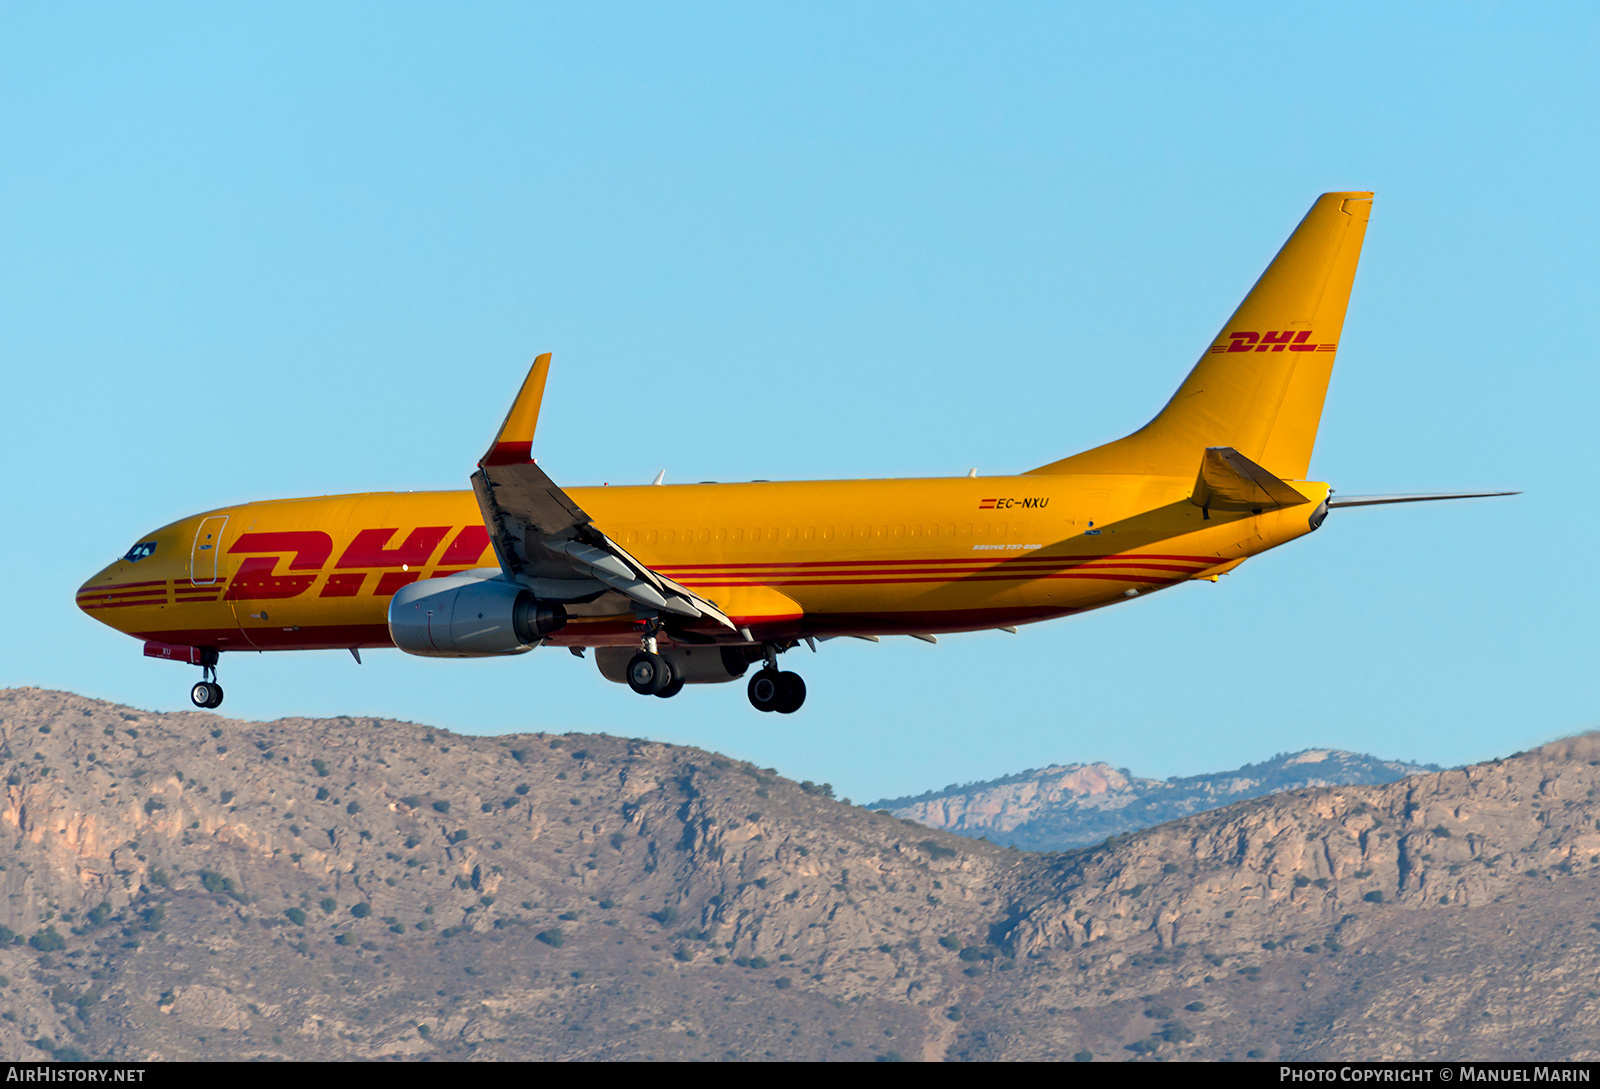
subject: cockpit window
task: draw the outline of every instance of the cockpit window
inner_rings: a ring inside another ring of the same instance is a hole
[[[130,549],[123,559],[129,562],[137,562],[152,555],[156,549],[157,545],[156,541],[148,541],[137,544]]]

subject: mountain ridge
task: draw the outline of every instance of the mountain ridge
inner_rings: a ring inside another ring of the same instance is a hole
[[[639,739],[532,732],[478,738],[376,717],[240,722],[204,712],[159,714],[54,691],[0,691],[0,926],[0,1049],[8,1058],[559,1059],[1541,1058],[1594,1059],[1600,1034],[1600,736],[1573,737],[1512,758],[1377,785],[1303,789],[1256,798],[1067,852],[1025,853],[849,806],[761,768],[700,750]]]
[[[878,800],[867,807],[965,836],[980,837],[1028,850],[1061,850],[1090,845],[1105,838],[1251,798],[1314,786],[1371,785],[1395,781],[1408,775],[1443,771],[1439,765],[1388,760],[1338,749],[1305,749],[1226,771],[1154,780],[1102,762],[1063,764],[896,798]]]

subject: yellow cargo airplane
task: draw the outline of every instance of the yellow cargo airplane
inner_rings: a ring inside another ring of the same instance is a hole
[[[1317,529],[1333,507],[1510,493],[1334,497],[1329,485],[1305,479],[1371,206],[1371,193],[1342,191],[1321,196],[1161,413],[1132,435],[1016,476],[562,489],[529,456],[551,356],[538,356],[493,443],[471,478],[472,492],[381,493],[257,502],[196,514],[155,531],[80,587],[76,603],[91,616],[145,642],[144,654],[203,667],[191,699],[204,708],[222,703],[215,667],[222,651],[337,649],[396,647],[418,656],[467,657],[520,654],[542,644],[593,649],[601,674],[642,694],[670,697],[687,684],[733,681],[761,662],[747,688],[758,710],[792,713],[806,697],[802,679],[778,668],[778,653],[819,639],[1003,629],[1110,605],[1189,580],[1214,580],[1246,559]]]

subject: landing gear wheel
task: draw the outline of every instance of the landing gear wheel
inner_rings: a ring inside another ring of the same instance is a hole
[[[642,650],[630,660],[627,669],[627,682],[636,694],[645,695],[658,694],[667,687],[671,679],[669,667],[661,655]]]
[[[223,691],[220,685],[210,681],[203,681],[194,685],[191,690],[191,700],[197,707],[212,709],[220,706],[223,700]]]
[[[762,669],[753,676],[747,685],[747,694],[750,702],[755,709],[762,712],[770,712],[776,710],[780,694],[779,672],[771,669]]]
[[[806,697],[806,687],[802,678],[796,673],[786,671],[778,674],[779,696],[773,709],[782,714],[792,714],[802,706]]]
[[[670,663],[665,663],[670,677],[668,683],[655,693],[658,698],[670,698],[678,694],[684,686],[685,680],[671,669]]]

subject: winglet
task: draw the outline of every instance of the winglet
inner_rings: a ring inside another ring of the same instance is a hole
[[[483,466],[525,463],[531,460],[531,449],[551,360],[551,353],[543,353],[536,358],[491,447],[479,464]]]

